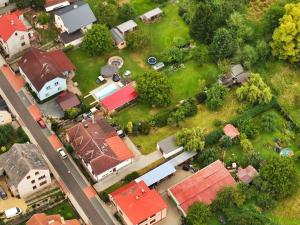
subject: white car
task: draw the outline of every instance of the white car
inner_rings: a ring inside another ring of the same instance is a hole
[[[16,207],[12,208],[9,209],[4,211],[4,213],[6,217],[7,218],[11,218],[19,215],[23,212],[22,211],[20,208]]]
[[[66,159],[67,158],[67,154],[65,153],[64,148],[61,148],[57,149],[57,150],[62,159]]]

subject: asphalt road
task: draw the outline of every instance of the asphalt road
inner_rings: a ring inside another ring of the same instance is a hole
[[[17,94],[6,79],[4,75],[0,71],[0,87],[3,91],[10,102],[18,113],[22,120],[30,131],[32,135],[35,139],[47,158],[55,169],[59,176],[63,181],[65,185],[76,200],[79,205],[89,219],[91,225],[114,225],[111,219],[103,208],[99,201],[96,199],[88,199],[82,189],[82,184],[86,182],[84,180],[81,176],[72,163],[66,162],[60,158],[50,143],[47,138],[43,133],[40,127],[32,117]]]

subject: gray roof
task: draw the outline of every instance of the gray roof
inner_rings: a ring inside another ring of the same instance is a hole
[[[8,152],[4,153],[0,156],[0,164],[3,169],[8,177],[10,184],[17,186],[30,170],[47,170],[48,168],[46,163],[38,149],[35,144],[14,144]]]
[[[101,71],[100,71],[102,76],[106,77],[110,76],[114,76],[113,75],[118,73],[118,68],[112,65],[108,65],[101,67]]]
[[[241,84],[247,81],[249,77],[249,73],[248,72],[244,72],[240,74],[236,77],[237,84],[238,83],[240,83]]]
[[[183,152],[177,156],[170,160],[168,162],[174,166],[175,167],[181,164],[194,157],[197,153],[198,152],[193,152],[185,151]]]
[[[147,19],[151,19],[153,17],[163,13],[161,9],[160,8],[156,8],[152,10],[145,13],[146,14],[141,15],[141,17]]]
[[[59,36],[60,40],[65,44],[67,44],[78,39],[83,37],[84,35],[82,31],[81,30],[77,30],[79,31],[74,32],[70,34],[69,34],[66,32],[61,33]]]
[[[179,148],[180,148],[180,147],[176,145],[175,140],[175,136],[173,135],[171,136],[170,136],[162,140],[157,143],[159,146],[162,152],[166,154],[171,152]]]
[[[123,35],[122,35],[118,29],[114,28],[113,28],[110,30],[113,38],[117,45],[121,43],[125,40]]]
[[[235,64],[237,65],[233,65],[231,68],[232,73],[231,71],[233,77],[237,76],[245,71],[244,70],[244,69],[242,65],[240,64]]]
[[[137,25],[135,22],[136,21],[131,20],[128,21],[123,23],[117,26],[117,28],[120,32],[125,33],[125,32],[133,29],[138,26]]]
[[[68,33],[71,33],[76,31],[86,26],[95,22],[96,22],[96,18],[88,4],[82,1],[78,1],[78,2],[60,9],[55,12],[56,15],[60,17],[63,22],[65,27],[68,29]]]

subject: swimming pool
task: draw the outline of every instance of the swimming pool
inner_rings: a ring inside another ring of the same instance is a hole
[[[94,95],[97,99],[101,100],[106,97],[110,95],[118,90],[118,86],[114,83],[112,83],[108,85],[107,86],[95,91],[94,94]]]

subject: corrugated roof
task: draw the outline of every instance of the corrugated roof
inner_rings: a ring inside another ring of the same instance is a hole
[[[176,170],[174,166],[171,163],[167,162],[163,164],[148,172],[142,176],[136,179],[136,181],[144,180],[143,181],[147,184],[145,185],[150,186],[158,182],[172,174],[176,172]]]
[[[72,33],[86,26],[95,22],[96,22],[96,18],[91,9],[89,5],[83,1],[78,1],[78,2],[60,9],[55,12],[56,15],[60,16],[60,17],[63,22],[65,27],[68,29],[68,33]]]
[[[185,151],[183,152],[177,156],[173,158],[170,160],[168,161],[175,167],[181,164],[190,159],[196,155],[197,155],[197,152],[193,152]]]
[[[138,97],[138,93],[135,91],[134,87],[130,84],[128,84],[128,85],[120,89],[114,93],[112,95],[108,96],[101,101],[101,104],[110,111],[111,111],[115,110],[132,101]]]
[[[128,21],[127,21],[117,26],[117,28],[120,32],[124,33],[135,28],[136,26],[137,28],[137,24],[134,22],[136,21],[130,20]]]
[[[162,140],[157,143],[160,148],[163,152],[164,153],[166,154],[171,152],[181,147],[179,146],[177,146],[175,142],[175,136],[173,135],[170,136]]]
[[[149,189],[143,181],[137,182],[134,181],[111,193],[112,198],[113,198],[115,203],[120,207],[122,211],[129,219],[133,224],[138,224],[153,215],[167,208],[167,205],[157,191]]]
[[[156,8],[152,10],[147,12],[140,17],[143,17],[147,19],[151,19],[153,17],[163,13],[161,9],[160,8]]]
[[[121,43],[125,40],[123,36],[118,29],[114,28],[113,28],[110,30],[113,38],[117,45]]]
[[[224,167],[223,163],[219,160],[218,160],[213,163],[187,178],[186,179],[170,188],[169,187],[169,191],[176,202],[178,206],[180,206],[185,213],[187,213],[190,206],[195,202],[202,202],[206,204],[210,204],[215,198],[218,192],[222,187],[226,186],[230,186],[235,184],[235,182],[228,170]]]

